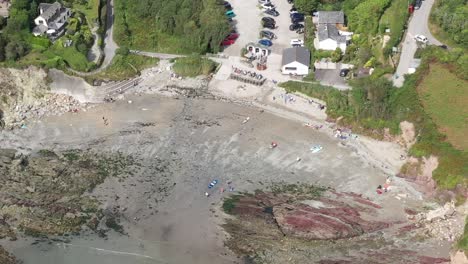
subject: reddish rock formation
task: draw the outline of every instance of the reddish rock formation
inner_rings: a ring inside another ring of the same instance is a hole
[[[298,204],[294,205],[284,204],[273,208],[274,212],[274,216],[280,228],[284,234],[296,237],[310,240],[337,239],[353,237],[361,235],[367,232],[371,232],[385,228],[390,224],[377,221],[367,221],[361,218],[361,213],[365,212],[358,207],[353,207],[344,203],[336,204],[327,204],[325,199],[321,199],[321,207],[318,208],[303,204]]]

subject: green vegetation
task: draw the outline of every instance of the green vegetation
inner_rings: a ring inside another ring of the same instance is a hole
[[[223,205],[222,205],[224,212],[228,214],[232,214],[234,212],[232,212],[236,205],[236,204],[239,200],[241,196],[242,195],[233,195],[229,197],[224,199]]]
[[[202,0],[198,1],[176,0],[115,0],[115,22],[114,37],[117,43],[121,46],[127,46],[135,49],[171,53],[190,54],[194,52],[199,53],[212,52],[217,53],[220,49],[220,43],[228,34],[230,29],[224,13],[224,6],[217,4],[217,0]]]
[[[467,254],[468,256],[468,217],[466,217],[465,223],[464,232],[461,237],[457,244],[457,246],[459,249],[464,250],[466,256]]]
[[[379,26],[379,32],[381,33],[385,32],[386,28],[390,30],[390,39],[387,43],[383,51],[385,56],[391,55],[392,47],[399,46],[397,45],[401,42],[408,18],[409,14],[407,10],[408,8],[408,0],[395,0],[391,2],[390,7],[386,9],[384,13],[380,19]]]
[[[306,25],[305,40],[305,46],[309,48],[312,53],[313,61],[325,58],[330,58],[334,61],[343,60],[343,62],[350,63],[360,67],[368,67],[379,68],[383,69],[375,73],[382,75],[389,72],[393,73],[393,63],[390,59],[392,55],[392,48],[398,45],[401,41],[408,17],[407,4],[407,0],[335,0],[331,1],[327,0],[300,0],[295,2],[296,7],[307,14],[313,11],[336,11],[340,10],[344,11],[347,22],[347,30],[354,32],[351,43],[347,48],[346,53],[341,56],[336,56],[340,53],[335,52],[315,50],[313,43],[315,29],[312,26],[311,19],[306,18]],[[385,34],[390,37],[387,43],[383,45]],[[386,33],[386,29],[390,29],[390,33]],[[397,59],[393,57],[393,61]]]
[[[379,20],[384,12],[386,7],[390,4],[391,0],[364,0],[354,8],[353,11],[348,14],[347,13],[349,26],[352,31],[359,33],[376,34],[377,32]]]
[[[194,77],[200,75],[207,75],[213,72],[217,68],[217,63],[209,59],[202,57],[198,55],[194,55],[190,56],[176,59],[175,64],[174,62],[173,68],[174,72],[179,75],[189,77]]]
[[[448,44],[451,46],[459,46],[468,49],[468,28],[466,28],[466,20],[468,16],[468,6],[466,0],[445,0],[443,1],[439,0],[434,4],[430,19],[432,33],[436,36],[443,42]]]
[[[433,178],[441,189],[454,189],[459,184],[468,189],[468,152],[455,149],[439,131],[438,126],[451,125],[459,125],[459,119],[450,114],[442,124],[437,123],[437,118],[442,118],[451,111],[455,114],[460,114],[460,106],[458,102],[445,103],[444,107],[448,107],[433,120],[430,115],[443,105],[440,101],[436,105],[432,104],[431,97],[437,94],[438,89],[446,88],[459,89],[451,92],[436,100],[450,100],[451,96],[460,95],[459,85],[464,82],[459,78],[468,78],[468,69],[467,56],[456,50],[449,52],[437,47],[430,47],[424,50],[422,56],[423,61],[416,74],[409,75],[402,88],[395,89],[386,78],[372,76],[367,78],[359,79],[351,82],[353,89],[349,91],[341,91],[315,83],[289,82],[280,84],[289,92],[299,92],[323,100],[327,102],[327,114],[332,118],[343,117],[340,121],[345,125],[351,126],[355,131],[368,134],[378,138],[383,136],[384,128],[390,128],[390,132],[394,134],[399,133],[399,123],[406,120],[414,123],[419,135],[417,141],[410,150],[410,154],[416,157],[426,157],[433,155],[439,157],[439,166],[433,173]],[[435,81],[441,73],[437,71],[430,73],[430,62],[443,64],[441,67],[451,69],[452,74],[444,76],[445,81]],[[423,96],[422,104],[420,90],[425,91],[431,90],[431,94],[427,97]],[[428,87],[424,89],[420,88],[419,84],[441,86],[436,88]],[[431,103],[426,110],[424,107],[427,103]],[[423,78],[428,78],[429,82],[425,82]],[[427,76],[431,74],[438,74],[434,76]],[[454,80],[456,75],[459,80]]]
[[[282,183],[278,183],[271,186],[270,188],[272,193],[277,194],[292,194],[297,196],[298,195],[305,195],[309,196],[310,199],[316,199],[321,197],[327,189],[327,188],[319,186],[312,185],[306,184],[287,184],[283,182]]]
[[[92,27],[95,23],[99,23],[99,16],[100,0],[79,0],[73,2],[73,7],[75,10],[80,12],[84,14],[87,20],[88,24]]]
[[[428,74],[418,86],[426,112],[433,118],[434,122],[438,125],[441,132],[447,135],[447,140],[459,149],[468,149],[468,142],[465,137],[466,132],[468,128],[466,121],[468,118],[468,108],[466,107],[468,100],[468,92],[467,94],[468,81],[460,79],[446,68],[440,64],[432,64]]]
[[[97,66],[93,63],[90,63],[87,59],[87,54],[94,42],[94,38],[89,26],[95,23],[85,23],[88,21],[97,21],[100,0],[95,0],[86,1],[82,0],[74,0],[64,1],[63,4],[68,7],[75,7],[73,15],[69,20],[66,29],[66,34],[52,44],[46,37],[34,37],[30,31],[34,25],[33,20],[37,15],[38,2],[52,2],[50,1],[20,0],[14,0],[10,9],[11,15],[2,33],[0,33],[0,65],[15,67],[21,67],[31,65],[35,65],[43,67],[69,67],[75,70],[82,71],[89,71]]]
[[[128,79],[133,77],[139,74],[141,70],[149,67],[154,66],[158,63],[159,59],[149,57],[132,54],[125,55],[117,54],[112,61],[110,66],[95,75],[89,76],[86,77],[86,80],[91,83],[95,80],[112,80],[116,81]]]

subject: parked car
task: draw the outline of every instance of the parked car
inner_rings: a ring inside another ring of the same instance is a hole
[[[276,20],[275,22],[274,18],[268,17],[262,17],[262,22],[267,22],[271,23],[276,24]]]
[[[272,4],[270,3],[264,3],[266,4],[262,4],[261,7],[265,10],[269,10],[277,8]]]
[[[301,28],[295,31],[297,32],[295,33],[299,34],[303,34],[304,32],[304,28]]]
[[[294,0],[287,0],[289,4],[293,4],[294,2]]]
[[[234,12],[231,10],[227,11],[226,10],[225,14],[228,18],[232,18],[236,16]]]
[[[447,50],[448,48],[448,46],[446,45],[440,45],[437,47],[443,48],[441,49]]]
[[[260,4],[263,4],[270,3],[270,0],[258,0],[259,5]]]
[[[294,23],[304,22],[304,17],[292,17],[291,19],[291,23],[295,24]]]
[[[235,43],[235,40],[230,39],[226,39],[222,41],[221,45],[223,46],[227,46],[231,45]]]
[[[339,75],[341,77],[346,77],[350,71],[349,69],[341,69]]]
[[[294,18],[298,17],[299,18],[304,18],[304,14],[302,13],[297,12],[295,13],[290,13],[290,17],[291,19]]]
[[[417,34],[419,35],[415,35],[414,39],[418,42],[420,42],[426,44],[428,41],[427,37],[426,37],[423,35]]]
[[[263,38],[267,38],[271,40],[271,39],[275,39],[278,37],[272,32],[267,30],[263,30],[261,31],[260,32],[260,37]]]
[[[416,10],[420,9],[420,8],[422,4],[422,0],[415,0],[414,5],[414,9],[416,9]]]
[[[236,40],[239,36],[239,34],[237,33],[231,33],[225,38],[231,40]]]
[[[290,10],[290,12],[289,10],[290,15],[294,13],[298,13],[297,9],[293,6]]]
[[[290,43],[292,47],[293,45],[293,47],[300,46],[304,46],[304,41],[299,39],[291,39]]]
[[[229,11],[233,9],[231,5],[229,3],[228,5],[224,5],[225,9]]]
[[[264,22],[263,21],[262,26],[265,28],[272,29],[276,29],[276,25],[272,23]]]
[[[259,44],[269,47],[273,45],[272,41],[268,39],[262,39],[258,41]]]
[[[291,24],[289,27],[290,31],[296,31],[296,30],[304,28],[304,25],[303,24],[295,23],[296,24]]]
[[[279,16],[279,12],[277,11],[275,10],[277,9],[271,9],[269,10],[265,10],[264,13],[270,15],[271,15],[275,17]]]

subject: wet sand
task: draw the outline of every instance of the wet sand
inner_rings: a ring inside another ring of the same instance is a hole
[[[151,95],[130,97],[116,103],[99,105],[85,112],[47,118],[25,129],[1,133],[0,147],[17,147],[26,152],[43,148],[57,150],[90,148],[103,151],[119,151],[139,158],[143,168],[125,180],[109,178],[91,194],[103,202],[104,208],[122,208],[122,222],[129,236],[111,235],[107,241],[90,236],[72,238],[68,246],[59,243],[48,248],[41,244],[31,246],[28,241],[0,242],[26,264],[35,263],[235,263],[240,261],[223,247],[224,233],[220,227],[223,214],[219,209],[222,200],[229,192],[220,193],[221,188],[227,189],[227,182],[231,181],[235,191],[250,191],[283,181],[291,183],[302,182],[333,187],[340,191],[350,191],[362,194],[384,205],[382,217],[388,220],[399,220],[406,216],[403,211],[405,204],[394,198],[399,193],[410,194],[405,203],[417,202],[419,195],[407,182],[396,180],[394,191],[387,195],[376,195],[375,186],[383,183],[393,168],[384,169],[378,156],[374,155],[374,159],[366,158],[373,152],[368,146],[376,142],[343,142],[331,136],[328,130],[315,130],[304,126],[301,117],[291,120],[291,113],[276,109],[262,112],[260,108],[206,99],[173,99]],[[324,149],[320,152],[312,155],[310,147],[319,143]],[[220,182],[212,190],[206,187],[214,178]],[[164,165],[160,172],[154,173],[154,164]],[[270,141],[276,141],[279,145],[274,149],[269,148]],[[108,119],[108,125],[104,124],[102,117]],[[242,124],[246,117],[250,117],[249,122]],[[204,192],[209,192],[211,196],[205,197]]]

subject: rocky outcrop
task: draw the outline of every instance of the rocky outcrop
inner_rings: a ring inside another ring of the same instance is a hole
[[[3,264],[14,264],[18,263],[15,257],[9,253],[1,246],[0,247],[0,263]]]
[[[70,151],[58,153],[48,150],[43,150],[28,156],[16,154],[14,150],[0,150],[0,238],[7,237],[14,239],[17,231],[22,231],[27,235],[37,236],[54,235],[77,232],[85,225],[92,229],[96,226],[95,222],[103,218],[103,213],[97,200],[91,197],[82,195],[104,181],[105,177],[122,175],[126,173],[127,167],[133,163],[131,158],[119,154],[109,155],[76,151]]]
[[[418,263],[447,263],[451,260],[447,257],[427,256],[421,253],[417,241],[426,238],[428,233],[426,228],[400,220],[388,220],[388,212],[381,212],[381,206],[357,194],[351,193],[342,193],[331,190],[293,185],[289,185],[282,188],[275,188],[271,191],[258,191],[254,194],[235,195],[225,200],[223,207],[224,211],[234,216],[226,219],[225,229],[230,237],[225,244],[237,254],[247,256],[253,259],[255,263],[374,263],[380,264],[389,263],[397,264]],[[418,212],[407,209],[407,213],[415,218]]]
[[[361,209],[353,207],[343,203],[332,203],[322,199],[317,207],[302,204],[296,205],[282,205],[274,207],[274,216],[280,228],[284,234],[304,239],[312,240],[323,239],[337,239],[348,238],[358,236],[368,232],[373,232],[388,227],[390,224],[376,221],[366,221],[361,216],[362,212]]]
[[[49,115],[55,115],[70,111],[74,111],[82,107],[78,102],[69,96],[64,95],[50,94],[47,77],[47,73],[41,69],[32,66],[24,70],[16,69],[0,68],[0,128],[11,128],[18,127],[24,124],[27,120],[41,117]]]

